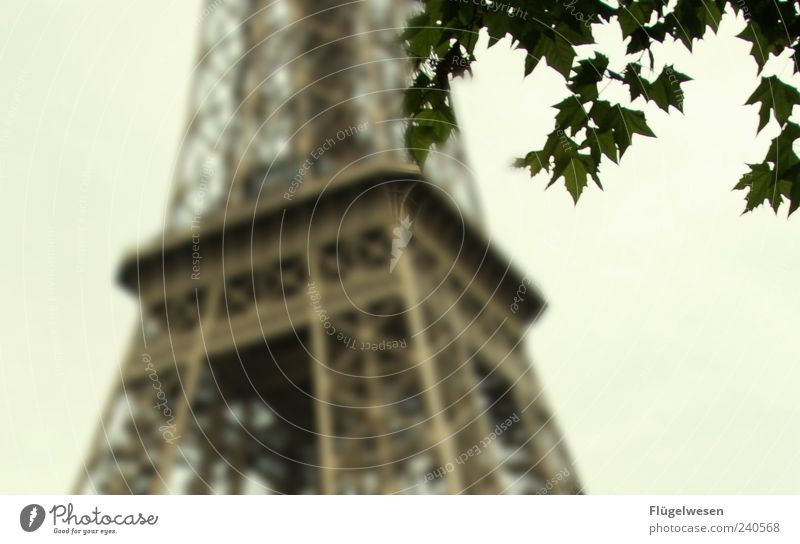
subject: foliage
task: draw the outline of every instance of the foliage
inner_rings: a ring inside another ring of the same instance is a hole
[[[774,76],[763,77],[764,67],[773,56],[790,55],[794,62],[800,33],[800,2],[781,0],[675,0],[663,4],[656,0],[621,0],[613,6],[597,0],[507,0],[503,3],[484,0],[427,0],[422,11],[413,17],[403,35],[408,50],[415,60],[415,78],[405,97],[405,113],[408,117],[407,146],[422,166],[431,147],[446,142],[457,125],[449,95],[450,81],[470,71],[480,30],[488,32],[490,47],[509,35],[513,46],[527,52],[524,71],[526,77],[543,61],[562,76],[571,96],[556,104],[555,129],[548,135],[543,148],[516,160],[515,166],[529,169],[532,176],[544,171],[550,174],[548,187],[561,178],[576,203],[591,178],[602,189],[599,176],[602,159],[618,162],[634,140],[634,136],[655,137],[643,112],[630,108],[630,101],[624,104],[600,98],[603,87],[614,82],[626,87],[631,101],[640,97],[667,112],[683,109],[683,84],[691,79],[671,65],[665,65],[655,78],[643,76],[657,65],[652,45],[672,38],[689,49],[709,31],[716,32],[724,12],[742,13],[748,25],[738,37],[752,45],[750,54],[758,66],[760,81],[746,104],[759,104],[759,132],[773,119],[781,128],[762,163],[749,165],[749,170],[734,188],[746,191],[746,212],[766,202],[775,210],[788,201],[790,216],[800,205],[800,161],[791,144],[800,137],[800,127],[790,120],[793,108],[800,100],[797,89]],[[576,46],[595,45],[594,32],[597,25],[617,25],[627,43],[627,64],[616,71],[609,68],[609,58],[596,50],[590,58],[580,58]],[[797,69],[796,62],[792,63],[792,75]]]

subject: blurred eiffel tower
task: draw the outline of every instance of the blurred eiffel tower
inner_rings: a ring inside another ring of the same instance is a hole
[[[526,328],[545,307],[539,294],[490,247],[482,232],[476,192],[456,140],[431,155],[423,177],[403,145],[402,92],[410,73],[397,37],[415,3],[386,0],[213,0],[201,12],[200,52],[192,87],[191,114],[174,178],[173,193],[162,239],[131,253],[123,262],[119,279],[141,302],[141,318],[75,491],[90,493],[576,493],[581,488],[521,343]]]

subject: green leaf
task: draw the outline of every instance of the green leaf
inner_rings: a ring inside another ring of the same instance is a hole
[[[637,63],[629,63],[626,67],[623,78],[624,84],[628,86],[631,102],[640,96],[644,96],[647,101],[648,99],[648,89],[649,83],[641,75],[641,64]]]
[[[513,165],[518,168],[529,168],[531,177],[533,177],[543,170],[549,170],[549,163],[543,153],[535,151],[531,151],[523,158],[519,158],[514,161]]]
[[[747,190],[745,213],[749,212],[767,201],[774,210],[777,211],[782,201],[782,196],[778,189],[775,173],[768,164],[749,165],[751,170],[742,177],[734,189],[741,190]]]
[[[776,171],[778,176],[783,177],[800,164],[800,160],[794,152],[794,143],[800,136],[800,126],[792,122],[788,122],[778,136],[773,139],[766,156],[765,160],[772,163]]]
[[[643,26],[648,24],[656,4],[655,0],[640,0],[633,2],[627,2],[621,3],[618,16],[619,23],[624,37],[630,36],[634,32],[638,30]]]
[[[772,141],[764,163],[754,165],[750,165],[750,171],[744,175],[733,189],[740,190],[747,190],[745,213],[750,211],[767,201],[776,214],[784,198],[789,199],[789,216],[800,207],[800,160],[795,153],[793,147],[794,142],[800,137],[800,126],[789,121],[781,133]]]
[[[655,102],[658,107],[668,112],[670,105],[682,112],[684,95],[681,84],[691,80],[690,77],[675,70],[672,65],[666,65],[653,83],[641,77],[641,65],[637,63],[629,63],[626,68],[623,82],[628,86],[632,101],[643,95],[645,100]]]
[[[564,130],[569,128],[573,135],[582,127],[586,125],[588,121],[588,117],[580,101],[573,97],[569,97],[554,106],[558,111],[556,118],[556,124]]]
[[[412,17],[408,22],[406,27],[401,34],[401,39],[405,41],[411,40],[425,28],[425,27],[430,26],[428,13],[422,12]]]
[[[533,71],[540,61],[540,57],[536,57],[532,54],[528,54],[525,59],[525,63],[524,74],[527,77]]]
[[[435,140],[434,130],[427,126],[421,126],[410,124],[406,132],[406,146],[413,157],[420,167],[424,167],[430,148]]]
[[[770,112],[774,111],[777,121],[783,126],[791,115],[794,106],[800,102],[800,94],[795,88],[784,83],[775,76],[769,77],[762,77],[761,82],[757,88],[745,104],[753,105],[760,101],[761,105],[759,115],[760,119],[758,129],[759,133],[768,123],[770,118]]]
[[[555,34],[558,38],[574,46],[587,45],[594,43],[593,37],[590,29],[587,25],[582,24],[573,17],[567,19],[563,19],[558,22],[554,28]]]
[[[691,80],[691,78],[675,70],[672,65],[666,65],[655,81],[648,85],[648,89],[647,96],[663,110],[669,112],[669,107],[672,106],[682,112],[683,110],[683,92],[681,88],[681,84]]]
[[[558,144],[552,150],[554,161],[551,179],[548,186],[556,182],[562,176],[567,189],[576,204],[587,183],[589,173],[596,178],[597,163],[588,155],[580,154],[578,150],[578,145],[561,131],[557,131],[550,135],[558,138]]]
[[[596,125],[601,126],[606,126],[614,107],[610,102],[602,100],[596,100],[593,104],[589,112],[589,116]]]
[[[422,109],[427,100],[430,93],[437,91],[429,88],[431,82],[429,78],[422,73],[415,81],[412,87],[408,88],[404,96],[403,107],[404,114],[407,116],[412,116]]]
[[[432,110],[428,109],[422,111],[414,117],[414,121],[421,127],[430,127],[435,143],[440,143],[446,140],[449,136],[453,128],[450,120],[444,112],[439,110]]]
[[[486,13],[484,20],[487,32],[490,37],[490,47],[505,37],[509,31],[510,18],[505,14],[498,11]]]
[[[783,36],[772,33],[767,33],[764,28],[756,21],[751,18],[743,31],[736,37],[752,43],[750,55],[756,62],[759,68],[759,73],[762,71],[771,54],[778,55],[788,44],[787,38]]]
[[[565,166],[563,173],[565,180],[565,185],[576,204],[579,198],[587,184],[587,176],[588,172],[584,156],[575,154],[568,162]]]
[[[630,34],[630,40],[626,49],[626,53],[631,54],[638,53],[646,49],[649,53],[653,40],[662,44],[668,31],[668,26],[664,21],[660,21],[652,25],[639,28]]]
[[[552,68],[559,72],[565,79],[569,77],[575,56],[575,52],[572,46],[565,40],[556,36],[553,38],[543,34],[540,37],[534,50],[529,52],[537,58],[544,58],[547,64]]]
[[[638,134],[648,137],[655,137],[655,135],[647,124],[644,112],[632,110],[618,105],[610,110],[607,116],[599,126],[601,130],[606,131],[609,129],[613,130],[614,140],[619,150],[619,156],[621,157],[632,142],[632,138],[634,134]]]
[[[407,48],[410,54],[415,57],[426,58],[430,55],[431,51],[439,44],[442,38],[443,32],[442,28],[433,26],[429,26],[425,28],[419,28],[412,38],[407,43]]]
[[[699,2],[695,0],[679,0],[668,18],[671,25],[670,34],[677,37],[691,52],[693,39],[702,39],[708,26],[716,33],[721,17],[719,7],[714,4],[714,0],[704,0]]]
[[[614,141],[613,131],[602,132],[594,129],[589,129],[586,140],[580,148],[589,148],[591,156],[595,163],[599,163],[603,154],[614,162],[618,163],[617,148]]]
[[[768,196],[774,175],[768,165],[756,165],[751,168],[751,172],[742,177],[737,187],[748,187],[749,191],[746,198],[746,211],[751,211],[756,207],[761,205]]]
[[[791,187],[788,192],[787,196],[790,200],[789,215],[793,214],[800,206],[800,180],[796,176],[791,182]]]
[[[571,139],[559,128],[549,134],[542,150],[529,152],[524,158],[514,160],[514,167],[529,168],[532,177],[542,171],[552,171],[552,177],[546,186],[550,186],[563,177],[566,187],[576,203],[587,184],[589,174],[599,184],[597,173],[598,161],[594,160],[592,156],[579,153],[577,143]]]
[[[409,121],[405,139],[414,157],[422,167],[431,149],[449,139],[456,122],[449,96],[449,81],[459,73],[449,60],[456,57],[473,61],[478,32],[488,30],[490,47],[509,35],[512,48],[525,50],[524,75],[531,74],[542,59],[565,79],[571,96],[555,105],[556,128],[548,136],[541,150],[533,151],[514,161],[514,166],[529,169],[532,177],[547,170],[549,186],[562,179],[573,200],[577,203],[591,177],[601,188],[598,169],[605,158],[617,163],[632,144],[633,135],[654,137],[644,113],[600,98],[600,88],[608,79],[625,85],[632,102],[641,97],[669,113],[673,108],[683,111],[683,84],[691,79],[667,64],[653,80],[642,77],[649,58],[649,71],[656,64],[654,43],[662,43],[669,37],[682,42],[690,51],[696,40],[718,30],[721,16],[729,7],[745,16],[747,26],[738,36],[752,44],[751,53],[761,73],[768,60],[800,47],[800,4],[786,0],[752,0],[745,4],[728,0],[623,0],[607,4],[605,0],[575,0],[551,2],[514,1],[507,6],[524,7],[526,18],[509,15],[505,8],[480,5],[470,0],[426,0],[420,3],[422,12],[412,17],[402,36],[411,56],[416,57],[414,86],[408,90],[402,107]],[[746,212],[766,202],[776,211],[784,201],[788,202],[790,215],[800,207],[800,159],[793,149],[800,137],[800,127],[791,121],[794,106],[800,103],[800,88],[773,77],[763,78],[746,103],[759,107],[759,133],[774,116],[782,131],[772,141],[762,163],[753,165],[735,188],[746,192]],[[621,73],[609,71],[609,59],[592,46],[591,58],[576,58],[576,47],[595,44],[591,25],[605,21],[619,26],[630,62]],[[792,63],[792,76],[800,70]]]
[[[721,9],[717,2],[712,0],[701,2],[701,12],[698,16],[702,21],[716,33],[718,30],[723,14],[723,8]]]
[[[594,59],[589,59],[581,60],[578,64],[573,75],[570,80],[569,89],[579,98],[581,102],[589,102],[598,98],[598,91],[597,84],[602,81],[610,60],[600,53],[596,53]]]

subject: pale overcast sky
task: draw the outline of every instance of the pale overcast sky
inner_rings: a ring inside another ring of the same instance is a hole
[[[681,47],[663,47],[665,59],[695,79],[685,86],[685,116],[648,108],[650,124],[660,138],[636,141],[619,166],[603,167],[604,192],[590,187],[576,208],[562,185],[543,192],[545,181],[507,167],[512,159],[538,146],[553,126],[553,105],[564,96],[556,75],[543,67],[523,81],[521,56],[502,43],[479,57],[473,81],[460,82],[454,87],[469,158],[478,178],[489,230],[496,244],[538,283],[551,304],[546,316],[530,332],[529,348],[589,493],[795,493],[800,492],[797,341],[800,301],[800,218],[788,220],[763,209],[742,217],[743,195],[730,190],[750,162],[761,160],[775,127],[756,138],[757,108],[743,105],[758,81],[747,45],[733,38],[743,23],[727,19],[717,36],[697,46],[692,57]],[[5,263],[1,269],[0,392],[5,440],[0,451],[0,491],[8,493],[65,493],[75,478],[137,319],[135,301],[114,285],[113,278],[123,250],[158,234],[176,150],[184,129],[200,2],[183,0],[0,0],[4,14],[0,22],[0,226],[5,234]],[[602,40],[618,53],[618,37],[606,31]]]

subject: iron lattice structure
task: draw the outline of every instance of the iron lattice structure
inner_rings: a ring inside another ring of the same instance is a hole
[[[113,391],[76,491],[108,493],[573,493],[581,491],[575,472],[521,343],[527,328],[545,306],[539,294],[491,248],[479,227],[478,201],[456,140],[432,155],[427,177],[411,162],[403,143],[402,91],[408,79],[408,65],[396,38],[414,3],[385,0],[215,0],[202,11],[201,48],[195,74],[190,118],[177,165],[165,231],[160,240],[137,250],[124,260],[119,279],[141,299],[141,320],[121,369],[122,379]]]

